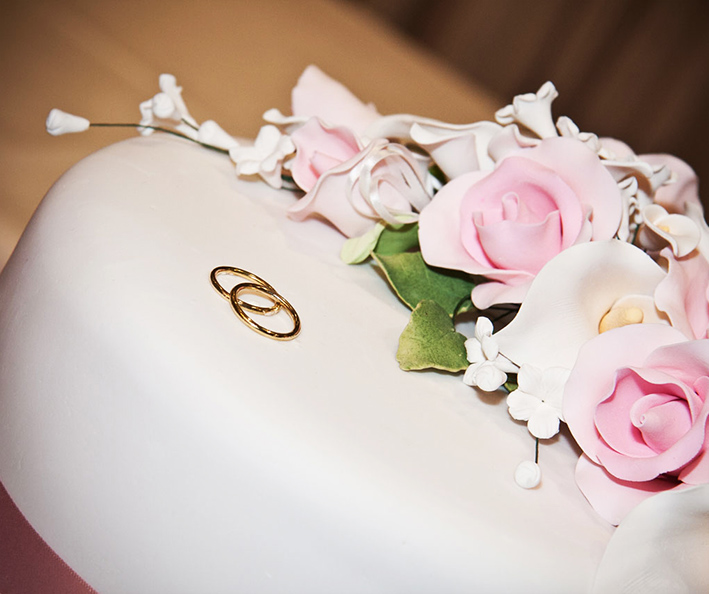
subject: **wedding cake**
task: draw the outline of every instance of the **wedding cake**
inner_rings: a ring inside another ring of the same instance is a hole
[[[553,86],[517,98],[492,121],[456,126],[412,116],[382,116],[311,66],[294,89],[292,117],[271,110],[255,143],[235,140],[213,122],[197,123],[188,112],[173,76],[161,76],[161,92],[141,105],[140,136],[108,147],[79,162],[54,185],[35,214],[0,279],[0,480],[18,514],[83,586],[101,592],[698,592],[709,583],[704,561],[709,550],[709,499],[706,446],[709,378],[707,231],[689,167],[670,156],[635,156],[622,144],[580,132],[569,119],[550,120]],[[53,134],[87,129],[89,121],[54,110],[47,123]]]

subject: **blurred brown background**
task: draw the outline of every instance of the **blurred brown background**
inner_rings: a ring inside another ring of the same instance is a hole
[[[349,0],[381,16],[437,56],[447,61],[498,97],[503,106],[516,94],[534,91],[546,80],[552,80],[561,94],[554,104],[555,116],[568,115],[582,130],[625,140],[637,153],[670,152],[688,161],[703,180],[709,180],[709,164],[706,143],[709,138],[709,0],[699,0]],[[709,181],[704,181],[704,204],[709,204]]]

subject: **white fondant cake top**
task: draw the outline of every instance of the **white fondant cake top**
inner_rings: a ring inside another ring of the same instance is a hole
[[[174,75],[160,76],[160,92],[140,105],[139,133],[163,131],[177,136],[118,144],[80,163],[57,183],[39,210],[0,283],[3,409],[1,477],[39,531],[89,582],[106,588],[287,590],[294,582],[310,591],[588,590],[611,529],[592,513],[622,526],[605,553],[595,582],[598,591],[634,584],[660,592],[670,581],[689,591],[709,578],[698,562],[707,547],[700,531],[709,508],[709,234],[691,167],[669,155],[636,155],[624,143],[583,132],[567,117],[552,120],[553,84],[516,98],[490,121],[456,125],[404,114],[383,116],[311,65],[292,91],[293,116],[270,110],[254,143],[239,142],[211,120],[199,124],[189,113]],[[103,125],[53,109],[46,122],[50,133],[61,134]],[[239,300],[250,291],[279,306],[279,314],[252,319],[253,307]],[[221,288],[213,276],[226,265],[254,285]],[[85,527],[64,528],[77,504],[90,517]],[[657,550],[675,561],[660,563]]]
[[[530,454],[527,427],[511,425],[501,397],[481,395],[446,373],[404,374],[395,365],[396,340],[407,320],[407,312],[370,266],[348,267],[337,259],[339,235],[317,221],[294,223],[283,216],[294,196],[235,179],[225,158],[177,140],[157,136],[123,142],[92,155],[60,179],[43,202],[1,278],[3,368],[0,419],[0,473],[9,492],[42,537],[98,591],[292,591],[294,584],[310,592],[525,590],[566,592],[588,590],[612,529],[585,503],[572,478],[577,452],[564,434],[542,452],[548,464],[541,489],[522,491],[511,480],[516,464]],[[219,265],[243,266],[271,282],[297,309],[303,320],[302,335],[288,344],[269,340],[245,328],[209,284],[209,271]]]

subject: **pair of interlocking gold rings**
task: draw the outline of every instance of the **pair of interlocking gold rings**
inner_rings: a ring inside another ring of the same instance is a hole
[[[300,319],[295,309],[286,299],[281,296],[275,288],[263,279],[252,273],[243,269],[227,266],[220,266],[211,271],[210,278],[211,282],[216,291],[224,298],[229,301],[234,312],[248,327],[260,334],[276,340],[290,340],[296,337],[300,331],[301,325]],[[293,329],[287,332],[279,332],[263,326],[250,317],[247,312],[263,316],[269,316],[278,313],[282,308],[286,311],[293,323]],[[237,276],[247,279],[252,282],[237,283],[231,290],[225,289],[218,280],[218,276],[223,274]],[[240,298],[240,294],[244,292],[250,292],[261,296],[272,302],[270,305],[262,306],[251,303]]]

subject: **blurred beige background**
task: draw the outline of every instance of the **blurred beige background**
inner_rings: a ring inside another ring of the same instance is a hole
[[[666,151],[682,156],[705,177],[709,177],[703,146],[709,127],[705,107],[709,98],[709,24],[706,0],[380,0],[44,0],[26,1],[0,0],[0,268],[4,264],[40,199],[59,175],[84,155],[135,132],[100,130],[54,138],[44,132],[44,119],[53,106],[97,121],[137,121],[139,103],[157,92],[157,78],[162,71],[176,74],[191,112],[199,120],[214,119],[235,136],[255,136],[264,110],[274,106],[288,113],[290,90],[305,66],[313,62],[351,88],[362,100],[374,102],[382,113],[407,112],[462,123],[489,117],[516,93],[536,90],[547,78],[553,80],[562,94],[555,104],[556,115],[570,115],[583,129],[625,139],[639,152]]]

